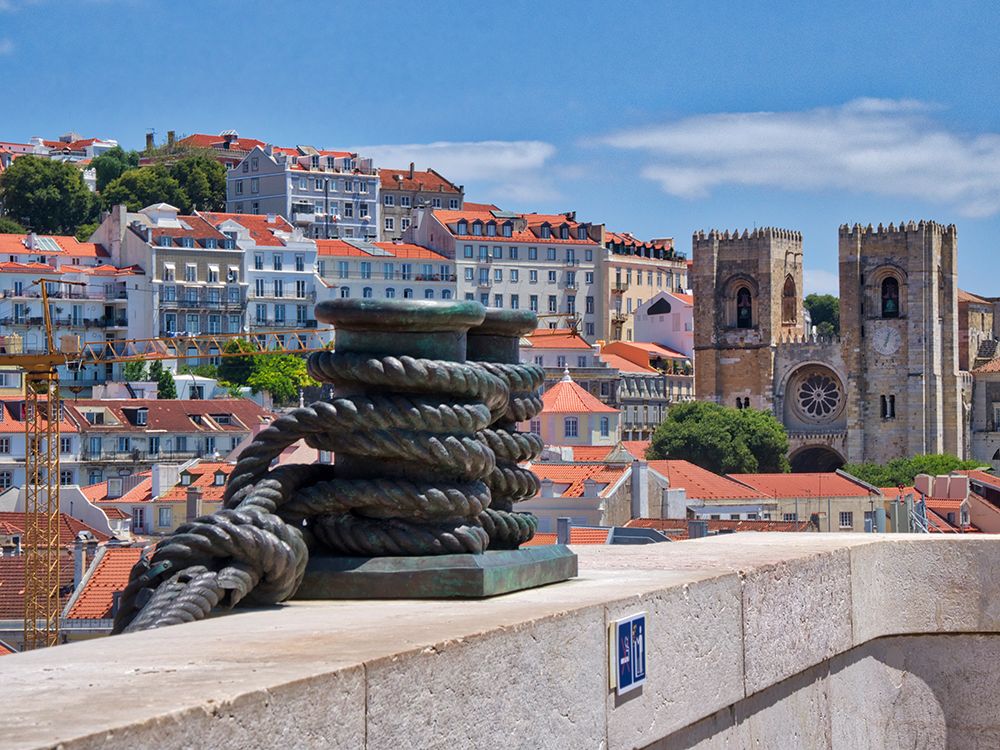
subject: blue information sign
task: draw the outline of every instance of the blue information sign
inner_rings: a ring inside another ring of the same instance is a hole
[[[617,621],[612,628],[614,667],[616,678],[614,685],[618,695],[628,692],[642,685],[646,678],[646,623],[645,612]]]

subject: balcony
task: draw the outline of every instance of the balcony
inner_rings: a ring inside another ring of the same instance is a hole
[[[565,290],[577,291],[579,288],[579,284],[576,280],[571,282],[566,282],[564,286]]]
[[[256,319],[253,324],[253,328],[258,328],[263,330],[280,329],[291,329],[314,328],[318,325],[315,320],[280,320],[282,321]]]
[[[629,289],[630,285],[628,282],[624,282],[617,279],[611,286],[612,293],[617,294],[621,294],[625,292]]]
[[[480,278],[477,283],[477,287],[482,288],[491,288],[493,284],[492,280],[488,279],[484,279]]]
[[[574,267],[579,266],[580,262],[578,258],[573,257],[564,259],[563,265]]]
[[[316,222],[317,216],[314,211],[307,212],[303,211],[292,211],[292,223],[302,225],[310,225]]]
[[[625,323],[628,319],[628,315],[621,311],[614,311],[611,315],[611,320],[613,324],[617,325],[621,325]]]
[[[183,299],[161,300],[161,309],[196,309],[241,310],[245,307],[245,303],[240,300],[234,300],[224,299],[216,300],[200,299],[195,300]]]
[[[88,450],[81,451],[80,462],[99,463],[145,463],[169,460],[183,460],[213,456],[216,451],[210,452],[203,450],[164,451],[152,452],[136,449],[127,451],[102,450],[98,452],[92,452]],[[216,450],[220,453],[226,453],[229,451]]]

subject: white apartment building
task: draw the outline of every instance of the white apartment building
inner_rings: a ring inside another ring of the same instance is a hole
[[[15,487],[22,487],[26,484],[25,461],[27,444],[25,427],[26,405],[25,399],[21,397],[0,399],[0,492]],[[78,427],[65,415],[65,400],[60,429],[60,473],[59,480],[61,485],[81,484],[81,442]]]
[[[634,331],[634,340],[641,342],[652,342],[682,354],[692,361],[694,357],[693,324],[693,296],[685,293],[663,291],[655,294],[633,311]]]
[[[244,214],[276,214],[284,217],[311,238],[357,238],[374,240],[378,238],[379,222],[379,177],[370,159],[351,152],[319,150],[309,146],[300,146],[293,148],[266,146],[253,148],[227,175],[227,212]]]
[[[418,171],[411,161],[408,170],[379,168],[381,205],[381,240],[386,241],[400,240],[413,223],[415,210],[422,207],[434,209],[461,210],[464,204],[464,187],[456,185],[434,170]]]
[[[487,306],[514,309],[527,309],[537,312],[543,326],[563,328],[574,325],[591,344],[599,336],[606,313],[606,296],[602,290],[601,260],[603,249],[600,242],[604,226],[575,221],[575,213],[550,215],[538,214],[518,214],[480,206],[467,207],[459,211],[420,210],[417,222],[407,233],[407,239],[434,250],[455,260],[459,298],[478,301]]]
[[[247,317],[245,330],[251,333],[287,329],[317,328],[313,310],[316,300],[317,245],[315,240],[305,238],[301,230],[292,226],[287,220],[274,214],[256,215],[198,212],[198,214],[226,236],[234,240],[238,248],[245,253],[245,276],[247,284]]]
[[[370,243],[359,240],[322,240],[315,240],[318,250],[317,273],[322,286],[318,289],[320,299],[347,298],[367,298],[384,299],[401,298],[447,300],[456,298],[455,261],[428,248],[406,243],[382,242]]]

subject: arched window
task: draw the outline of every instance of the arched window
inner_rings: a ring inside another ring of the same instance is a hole
[[[602,437],[608,437],[610,433],[610,421],[608,417],[600,417],[600,432]]]
[[[385,296],[387,299],[391,299],[395,298],[395,289],[391,287],[385,289]]]
[[[782,297],[782,323],[794,323],[797,318],[797,296],[795,283],[790,275],[785,280]]]
[[[404,288],[403,293],[403,297],[409,299],[409,298],[413,298],[413,290],[410,288]]]
[[[890,276],[883,280],[881,287],[881,318],[899,318],[899,281],[894,277]]]
[[[446,290],[442,290],[442,299],[443,299],[447,300],[452,299],[452,294],[451,290],[445,289]]]
[[[564,420],[564,436],[568,438],[574,438],[578,437],[578,419],[575,417],[566,417]]]
[[[340,298],[350,298],[350,288],[346,286],[342,286],[340,289]]]
[[[736,296],[736,306],[737,312],[736,321],[736,327],[748,329],[753,327],[752,302],[752,297],[749,288],[743,286],[738,289]]]
[[[371,287],[364,287],[363,290],[363,298],[372,298],[373,296],[373,291]]]
[[[425,289],[424,296],[425,294],[425,299],[433,299],[434,297],[434,290],[432,289]]]

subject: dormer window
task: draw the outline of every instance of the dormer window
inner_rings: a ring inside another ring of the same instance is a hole
[[[320,158],[317,154],[310,157],[310,165],[312,169],[319,169],[320,162]]]
[[[546,239],[551,237],[551,227],[547,224],[543,224],[540,229],[540,234],[541,238],[546,238]]]
[[[190,237],[185,236],[185,237],[180,238],[180,246],[186,248],[194,248],[194,239]]]
[[[191,486],[193,478],[191,474],[187,472],[183,472],[180,477],[182,486]]]
[[[577,239],[582,240],[587,240],[588,238],[587,231],[586,227],[582,225],[577,227]]]
[[[148,421],[148,409],[144,408],[141,408],[136,411],[135,422],[136,426],[146,426]]]
[[[472,225],[472,234],[475,236],[481,236],[483,232],[483,227],[482,222],[476,220]]]
[[[218,246],[218,242],[216,238],[206,238],[204,241],[204,247],[207,249],[216,249]]]
[[[459,235],[468,235],[468,226],[466,220],[460,220],[457,224],[457,228],[456,230]]]
[[[224,486],[226,483],[226,476],[225,472],[219,471],[214,474],[214,486]]]
[[[487,232],[487,236],[496,236],[496,222],[491,221],[486,224]]]
[[[159,241],[159,245],[163,247],[172,247],[172,238],[168,236],[162,236]]]
[[[509,221],[503,224],[503,237],[512,237],[512,223]]]
[[[567,225],[562,225],[560,228],[560,239],[569,239],[569,229]]]

